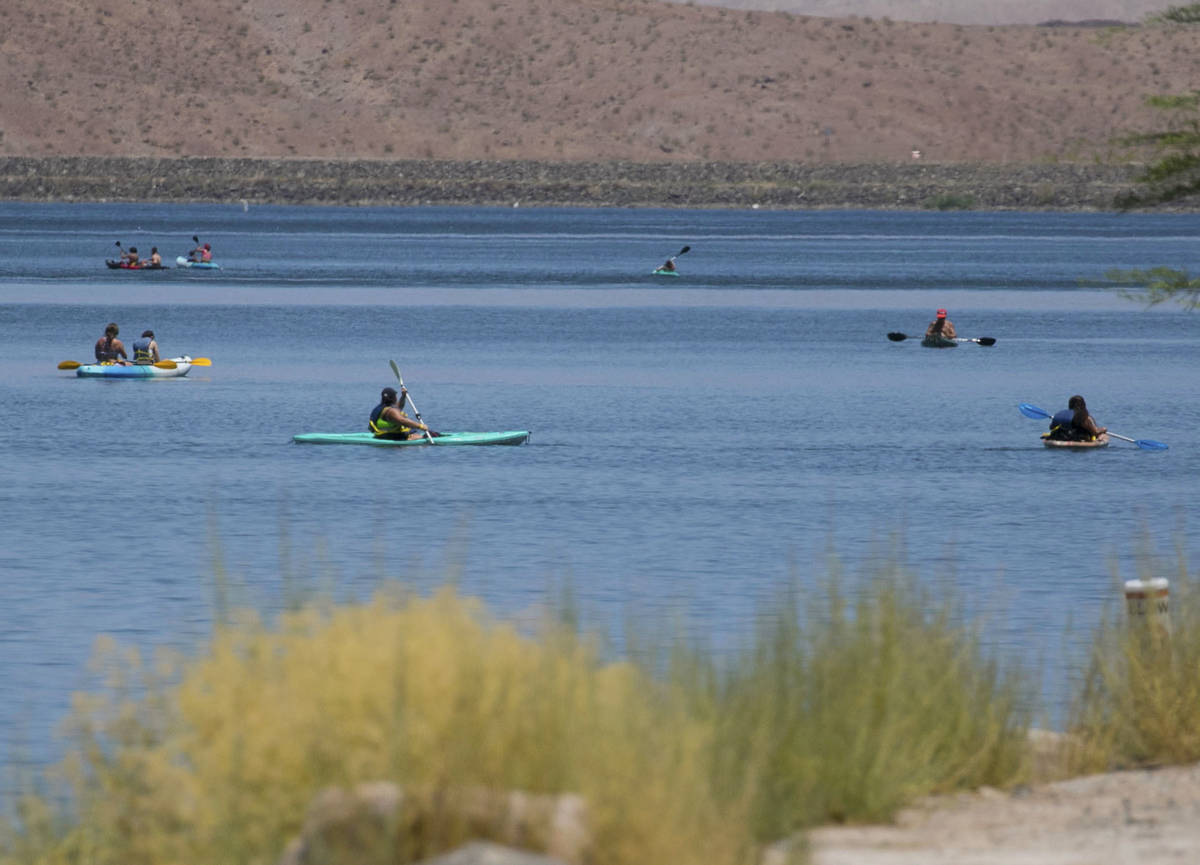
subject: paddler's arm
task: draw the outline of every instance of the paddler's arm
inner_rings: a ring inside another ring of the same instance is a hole
[[[413,418],[409,417],[394,407],[389,406],[384,413],[388,418],[411,429],[428,430],[427,426]]]

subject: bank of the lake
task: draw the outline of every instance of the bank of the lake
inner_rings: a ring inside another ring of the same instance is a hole
[[[1135,182],[1138,165],[902,163],[878,164],[806,163],[668,163],[394,160],[385,161],[240,158],[173,159],[80,157],[9,157],[0,159],[0,200],[43,201],[239,202],[255,204],[408,206],[423,205],[638,207],[817,209],[934,209],[1112,211],[1115,197]]]

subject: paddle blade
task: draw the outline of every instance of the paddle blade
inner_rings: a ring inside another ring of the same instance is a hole
[[[1026,403],[1020,403],[1019,408],[1022,414],[1031,419],[1050,419],[1052,415],[1039,407]]]
[[[71,360],[64,360],[57,365],[57,368],[61,370],[77,369],[84,364]]]
[[[991,346],[995,344],[996,340],[995,338],[987,337],[977,338],[976,342],[982,346]]]
[[[690,246],[689,245],[685,245],[680,251],[678,254],[681,255],[686,253],[690,250]]]
[[[1168,444],[1153,440],[1138,439],[1134,442],[1140,449],[1155,450],[1168,450]]]
[[[190,363],[194,366],[212,366],[212,359],[200,357],[191,359]]]
[[[892,341],[903,341],[908,338],[906,334],[898,332],[890,332],[887,334],[887,338]]]
[[[389,363],[394,374],[398,381],[403,388],[403,380],[398,366],[394,360],[389,360]]]
[[[175,361],[169,360],[161,360],[154,363],[153,366],[163,369],[175,369],[179,366]]]

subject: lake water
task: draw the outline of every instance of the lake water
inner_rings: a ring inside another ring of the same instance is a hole
[[[1163,265],[1196,269],[1200,216],[643,210],[367,209],[0,203],[0,318],[10,343],[0,373],[0,694],[0,764],[44,759],[73,690],[91,685],[85,665],[99,633],[141,646],[193,646],[210,628],[217,567],[229,573],[237,600],[272,613],[298,584],[357,599],[392,577],[426,591],[450,578],[514,618],[540,609],[567,583],[592,621],[674,621],[720,648],[746,638],[755,612],[791,581],[819,592],[831,550],[853,575],[894,554],[939,590],[953,588],[982,620],[986,645],[1045,669],[1048,711],[1060,710],[1075,653],[1116,593],[1114,579],[1136,577],[1140,550],[1171,568],[1177,544],[1194,563],[1200,458],[1200,313],[1132,304],[1104,285],[1106,270]],[[532,430],[525,447],[385,449],[294,445],[293,433],[363,430],[396,358],[421,414],[438,430]],[[127,340],[152,327],[164,352],[212,358],[181,380],[107,382],[55,369],[61,359],[85,360],[110,320]],[[1044,426],[1019,414],[1020,401],[1055,411],[1081,392],[1099,422],[1126,436],[1167,441],[1171,450],[1153,453],[1122,442],[1092,453],[1047,452],[1037,439]],[[176,258],[196,235],[212,244],[222,271],[107,271],[117,241]],[[889,330],[918,334],[942,305],[965,337],[994,336],[997,344],[936,351],[885,339]],[[686,244],[676,280],[648,273]]]

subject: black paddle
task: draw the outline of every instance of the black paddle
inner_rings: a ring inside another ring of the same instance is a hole
[[[954,341],[963,342],[972,342],[984,346],[990,346],[996,344],[996,339],[991,337],[973,338],[966,338],[956,337]],[[900,332],[890,332],[886,335],[889,340],[897,342],[912,338],[924,338],[922,337],[910,336]]]
[[[674,271],[675,269],[674,260],[680,255],[687,253],[690,249],[690,245],[686,245],[675,255],[670,257],[659,269],[660,270]]]

